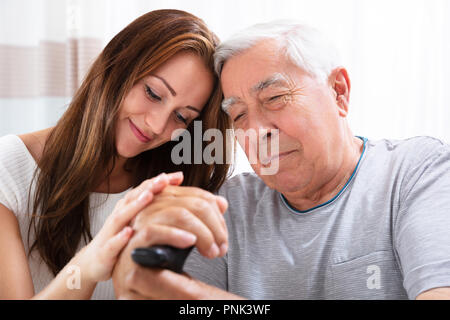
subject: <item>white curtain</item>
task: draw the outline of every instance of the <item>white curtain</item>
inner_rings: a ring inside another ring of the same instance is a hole
[[[213,0],[168,1],[140,0],[1,0],[0,5],[0,136],[10,133],[20,134],[52,126],[64,111],[75,89],[79,85],[88,66],[106,43],[127,24],[145,12],[162,8],[174,8],[188,11],[200,17],[223,39],[251,24],[278,19],[296,19],[317,27],[332,39],[340,51],[344,65],[348,69],[352,85],[349,121],[354,134],[372,138],[403,138],[419,135],[431,135],[450,143],[450,61],[450,0]],[[248,170],[249,166],[239,151],[237,172]]]

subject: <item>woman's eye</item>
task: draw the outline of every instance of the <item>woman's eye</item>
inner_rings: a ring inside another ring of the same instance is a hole
[[[146,93],[150,98],[154,100],[160,101],[163,99],[153,92],[149,86],[145,85],[145,89]]]
[[[186,125],[187,125],[187,119],[182,116],[179,112],[175,112],[175,113],[177,120],[181,121],[182,122]]]

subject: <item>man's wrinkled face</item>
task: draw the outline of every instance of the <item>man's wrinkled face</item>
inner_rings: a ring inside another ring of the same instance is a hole
[[[314,179],[319,179],[333,163],[333,146],[337,142],[340,118],[336,102],[335,92],[329,84],[323,84],[287,60],[278,48],[276,41],[260,41],[253,47],[231,58],[225,63],[221,76],[221,82],[224,94],[223,107],[232,119],[235,129],[256,130],[267,144],[273,138],[279,138],[278,152],[271,152],[266,159],[259,158],[256,163],[251,163],[252,167],[268,186],[282,192],[292,192],[305,187]],[[261,169],[267,166],[267,161],[272,162],[277,161],[278,171],[271,175],[261,175]],[[251,145],[238,138],[238,140],[248,157],[255,153]]]

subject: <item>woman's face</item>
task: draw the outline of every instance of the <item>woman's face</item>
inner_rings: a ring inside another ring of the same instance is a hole
[[[186,128],[200,113],[212,92],[213,88],[213,74],[204,64],[201,58],[192,53],[184,52],[175,55],[149,75],[134,85],[126,97],[119,111],[119,115],[116,126],[116,147],[120,157],[131,158],[143,152],[157,147],[171,140],[173,130]]]

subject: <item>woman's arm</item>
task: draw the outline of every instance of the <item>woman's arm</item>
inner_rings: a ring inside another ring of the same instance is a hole
[[[40,292],[31,298],[34,299],[44,299],[49,300],[53,299],[70,300],[79,300],[90,299],[97,283],[95,279],[90,278],[85,271],[89,268],[84,264],[82,256],[83,249],[63,268],[51,282],[51,283]]]
[[[1,223],[0,238],[0,299],[30,299],[34,294],[34,289],[26,255],[21,236],[18,222],[13,212],[8,209],[4,205],[0,204],[0,219]]]
[[[126,196],[117,203],[112,214],[108,217],[103,227],[90,243],[74,256],[71,260],[57,275],[50,284],[35,296],[31,277],[16,218],[13,213],[4,206],[0,205],[0,218],[2,222],[0,237],[0,255],[3,259],[0,263],[0,298],[9,299],[89,299],[94,291],[97,282],[108,280],[111,276],[112,270],[121,251],[128,242],[132,234],[132,229],[128,225],[135,215],[149,204],[153,199],[153,195],[160,192],[169,184],[178,185],[182,180],[182,175],[170,174],[163,174],[158,177],[145,181],[138,187],[129,192]]]
[[[82,272],[88,270],[89,266],[85,265],[87,261],[83,259],[86,247],[77,254],[58,274],[49,285],[36,295],[34,295],[34,288],[26,254],[23,244],[17,219],[12,211],[0,204],[0,219],[1,223],[0,242],[0,299],[89,299],[91,296],[96,285],[96,281],[90,278],[88,272]],[[73,278],[79,276],[79,279]]]

